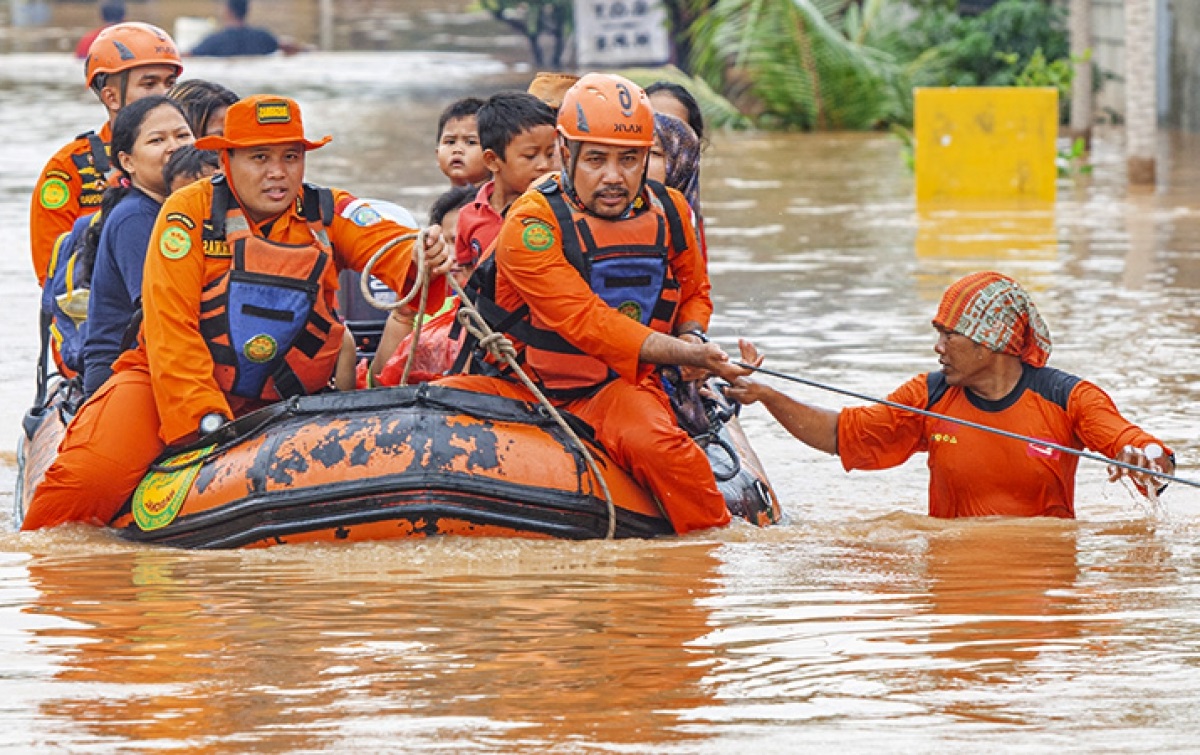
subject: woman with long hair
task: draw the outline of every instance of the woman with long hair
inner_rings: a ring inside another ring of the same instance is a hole
[[[84,392],[90,396],[111,375],[111,365],[120,354],[125,334],[137,308],[141,293],[142,270],[152,228],[169,190],[164,182],[163,167],[176,150],[195,141],[193,134],[178,103],[164,96],[153,96],[131,103],[121,110],[114,125],[111,152],[113,165],[119,176],[119,185],[106,190],[101,207],[102,219],[92,227],[83,254],[94,259],[84,352]]]

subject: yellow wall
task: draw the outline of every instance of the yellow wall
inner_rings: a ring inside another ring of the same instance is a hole
[[[915,90],[915,157],[917,203],[963,200],[1017,199],[1052,203],[1055,199],[1058,92],[1053,88],[980,87],[976,88],[919,88]]]

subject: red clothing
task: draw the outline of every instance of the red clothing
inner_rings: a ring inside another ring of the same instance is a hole
[[[838,420],[838,450],[844,469],[882,469],[899,465],[918,452],[927,452],[930,472],[929,515],[944,518],[983,516],[1037,516],[1074,517],[1074,485],[1077,456],[948,422],[877,405],[844,409]],[[1097,386],[1052,368],[1025,366],[1020,382],[1008,397],[991,403],[960,388],[946,386],[940,372],[908,381],[887,398],[893,401],[1079,450],[1087,448],[1113,458],[1127,445],[1138,447],[1161,442],[1125,420],[1105,393]],[[930,404],[930,385],[935,393]]]
[[[107,523],[131,493],[164,446],[193,439],[201,418],[212,411],[235,418],[262,405],[258,402],[227,395],[217,385],[212,354],[200,331],[201,290],[228,270],[232,260],[228,245],[220,241],[203,242],[202,232],[211,210],[213,188],[210,180],[202,180],[172,194],[162,208],[150,239],[143,280],[143,322],[138,348],[124,353],[114,365],[114,375],[83,408],[68,428],[57,457],[31,501],[22,529],[35,529],[71,521]],[[336,301],[338,269],[345,267],[360,269],[382,244],[409,230],[387,219],[359,225],[356,212],[342,212],[354,199],[347,192],[333,190],[337,213],[327,230],[333,249],[334,264],[323,269],[321,294],[332,307]],[[312,233],[297,203],[271,223],[266,239],[303,246],[312,243]],[[408,287],[412,241],[395,247],[372,271],[396,290]],[[444,280],[431,285],[428,311],[437,311],[444,298]]]
[[[62,234],[71,230],[75,220],[98,210],[106,187],[105,178],[95,169],[91,143],[84,135],[73,140],[56,152],[41,172],[31,201],[29,226],[33,267],[40,286],[44,284],[55,241]],[[106,150],[111,139],[111,126],[107,122],[97,134]]]
[[[611,368],[620,376],[586,398],[557,402],[593,426],[599,440],[613,458],[658,498],[677,533],[728,524],[730,516],[705,454],[678,425],[652,365],[638,361],[641,345],[655,331],[614,308],[601,299],[565,257],[562,245],[563,232],[543,193],[529,190],[509,208],[495,246],[497,304],[511,312],[526,304],[535,325],[557,333],[570,344]],[[709,281],[691,222],[688,205],[682,195],[672,189],[668,193],[681,218],[688,248],[667,260],[679,284],[679,305],[673,313],[672,323],[694,322],[706,327],[712,311]],[[530,399],[522,387],[476,376],[460,376],[446,380],[449,385]]]
[[[495,186],[494,180],[487,182],[481,186],[474,200],[460,210],[456,228],[455,251],[456,259],[460,265],[477,264],[496,238],[503,224],[504,217],[491,206],[490,202]]]
[[[106,24],[84,34],[79,41],[75,50],[75,57],[82,60],[86,58],[92,44],[100,33],[105,29],[109,28],[113,24]]]

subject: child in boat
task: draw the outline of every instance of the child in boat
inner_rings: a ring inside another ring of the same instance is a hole
[[[458,264],[475,266],[498,235],[506,208],[530,187],[540,176],[559,167],[556,147],[555,114],[549,106],[531,94],[518,92],[502,92],[493,96],[480,108],[477,117],[484,162],[493,178],[480,188],[474,200],[460,213],[459,230],[455,242],[455,253]]]
[[[472,271],[495,240],[503,221],[503,214],[508,205],[527,190],[533,182],[557,166],[555,120],[553,110],[535,96],[522,92],[501,92],[488,99],[476,114],[484,160],[493,177],[459,213],[454,244],[456,265]],[[372,379],[380,379],[389,361],[407,359],[406,349],[385,349],[382,342],[372,366]],[[388,327],[392,327],[393,343],[400,343],[395,334],[411,330],[412,322],[408,315],[396,312],[389,319]],[[421,374],[440,375],[452,366],[457,349],[445,349],[437,352],[450,359],[448,364],[423,364]]]
[[[477,126],[476,113],[483,104],[482,100],[471,96],[454,102],[441,113],[438,123],[436,154],[439,167],[454,186],[476,185],[488,179],[489,173],[484,163]]]
[[[219,171],[219,158],[215,151],[197,149],[192,145],[187,145],[174,152],[167,161],[163,169],[163,180],[169,194],[196,181],[213,175]]]
[[[192,144],[194,138],[179,104],[165,96],[157,95],[139,100],[121,110],[114,123],[111,156],[121,183],[105,191],[99,222],[92,226],[92,234],[83,250],[84,257],[95,260],[91,280],[86,335],[83,352],[85,396],[93,393],[110,377],[112,364],[121,354],[127,330],[139,307],[144,263],[153,227],[162,204],[170,193],[164,174],[164,166],[179,149]]]
[[[360,370],[358,388],[399,385],[409,356],[416,316],[395,311],[387,320],[377,351],[369,367],[364,362]],[[438,377],[457,356],[459,342],[451,343],[448,335],[457,313],[457,299],[449,296],[443,310],[424,323],[414,365],[409,375],[409,382],[424,382]],[[454,246],[460,210],[473,199],[476,193],[472,186],[451,188],[436,200],[429,212],[429,223],[441,226],[447,245]],[[472,266],[456,262],[450,273],[461,285],[465,285],[473,270]]]

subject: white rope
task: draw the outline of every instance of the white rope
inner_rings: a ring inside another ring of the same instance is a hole
[[[359,280],[360,291],[367,302],[378,309],[393,312],[408,304],[419,291],[420,295],[417,312],[414,316],[409,354],[401,378],[399,385],[403,386],[407,385],[421,335],[428,296],[430,277],[425,266],[425,239],[426,229],[421,229],[415,233],[405,234],[388,242],[375,252],[364,267]],[[412,252],[412,264],[417,268],[416,279],[413,287],[408,294],[395,303],[386,303],[376,299],[370,290],[369,283],[372,268],[387,251],[407,240],[414,240]]]

